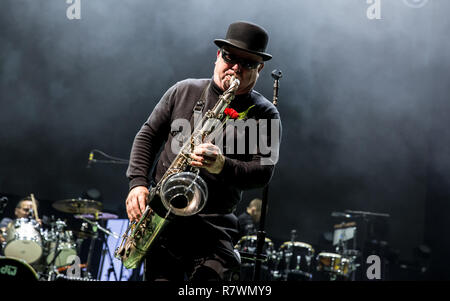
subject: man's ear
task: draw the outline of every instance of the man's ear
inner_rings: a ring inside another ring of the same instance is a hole
[[[261,63],[258,68],[258,72],[259,74],[264,67],[264,63]]]

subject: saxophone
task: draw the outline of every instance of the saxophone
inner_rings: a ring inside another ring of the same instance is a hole
[[[137,268],[150,247],[173,215],[182,216],[191,216],[201,211],[205,206],[208,195],[208,189],[206,183],[199,175],[200,169],[190,165],[191,160],[190,155],[196,146],[204,142],[213,131],[223,124],[225,117],[224,111],[233,99],[240,83],[236,77],[232,76],[229,87],[219,98],[213,109],[209,110],[203,117],[194,130],[191,136],[183,145],[180,151],[155,187],[151,188],[147,200],[147,205],[141,217],[138,221],[131,222],[122,237],[121,243],[114,254],[117,259],[121,260],[124,266],[129,269]]]

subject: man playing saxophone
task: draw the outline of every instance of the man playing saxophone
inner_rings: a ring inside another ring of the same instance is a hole
[[[265,62],[273,57],[265,52],[268,42],[268,35],[265,29],[255,24],[247,22],[234,22],[229,27],[225,39],[217,39],[213,42],[219,47],[212,79],[189,79],[181,81],[168,89],[134,139],[127,174],[130,189],[126,202],[127,213],[130,221],[138,221],[146,208],[150,185],[158,183],[177,155],[172,148],[173,139],[180,139],[179,130],[172,126],[174,120],[183,118],[192,122],[195,111],[204,114],[213,108],[219,98],[230,86],[230,79],[236,77],[239,81],[239,86],[228,108],[234,112],[229,118],[243,117],[258,120],[279,120],[279,114],[275,106],[263,96],[253,89]],[[268,155],[258,152],[224,152],[224,148],[210,142],[206,142],[195,146],[190,155],[190,165],[199,169],[199,174],[207,184],[208,194],[206,205],[199,213],[191,216],[176,217],[167,224],[156,242],[151,247],[145,259],[145,275],[147,280],[225,280],[230,271],[239,268],[239,257],[234,250],[234,246],[239,238],[237,219],[233,212],[241,198],[243,190],[262,187],[271,180],[276,161],[272,164],[262,164],[261,159]],[[271,148],[278,149],[279,139],[275,141],[271,140]],[[249,141],[248,133],[243,133],[244,140]]]

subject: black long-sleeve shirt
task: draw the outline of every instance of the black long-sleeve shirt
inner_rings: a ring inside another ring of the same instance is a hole
[[[231,266],[236,265],[238,260],[233,249],[239,238],[237,217],[232,213],[241,198],[242,190],[261,187],[270,181],[274,168],[274,164],[262,165],[260,159],[270,157],[262,152],[254,154],[249,152],[242,154],[225,154],[225,161],[223,169],[219,174],[212,174],[201,168],[200,175],[205,181],[208,187],[208,199],[206,205],[199,214],[188,217],[178,217],[170,222],[165,228],[160,238],[160,244],[176,256],[183,257],[194,257],[213,253],[219,256]],[[149,186],[151,182],[149,174],[159,151],[161,152],[152,173],[152,178],[155,183],[159,181],[177,154],[171,151],[172,140],[177,138],[178,129],[172,125],[173,121],[181,118],[191,120],[194,107],[205,90],[203,114],[214,107],[223,91],[218,88],[211,79],[188,79],[177,83],[165,93],[137,134],[132,147],[127,174],[130,189],[137,186]],[[250,106],[255,105],[248,112],[247,118],[256,120],[267,119],[279,119],[279,113],[273,104],[256,91],[236,96],[229,106],[239,112],[247,110]],[[278,152],[279,141],[272,141],[272,148]],[[248,133],[240,135],[248,140]],[[239,134],[235,131],[235,137],[239,140]],[[281,138],[281,126],[279,133]]]
[[[203,114],[214,107],[219,97],[223,93],[211,79],[188,79],[177,83],[168,90],[156,106],[148,119],[136,135],[131,152],[130,161],[127,173],[130,183],[130,189],[136,186],[149,186],[150,182],[148,175],[159,150],[163,147],[152,176],[155,182],[159,181],[177,154],[172,152],[171,148],[172,140],[176,134],[178,129],[172,127],[172,122],[177,119],[182,118],[190,120],[192,116],[194,107],[207,85],[211,82],[210,88],[206,90],[205,98],[206,102],[203,108]],[[269,182],[274,170],[274,165],[261,165],[261,159],[270,155],[262,155],[259,151],[255,155],[248,152],[244,154],[225,154],[225,161],[223,169],[220,174],[212,174],[202,169],[200,174],[207,184],[209,196],[206,206],[201,213],[216,213],[220,214],[232,212],[241,198],[242,190],[262,187]],[[246,116],[250,119],[261,120],[279,119],[279,114],[275,106],[263,96],[253,90],[245,95],[237,95],[229,106],[239,112],[243,112],[253,105]],[[279,141],[272,141],[271,149],[277,148]],[[240,134],[235,132],[237,138]],[[268,134],[270,141],[270,130]]]

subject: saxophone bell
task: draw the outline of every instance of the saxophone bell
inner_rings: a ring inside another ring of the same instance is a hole
[[[191,216],[201,211],[205,206],[208,196],[208,190],[207,185],[203,179],[199,175],[198,169],[196,173],[190,172],[183,172],[174,174],[165,180],[161,187],[160,196],[161,194],[161,201],[166,209],[176,215],[181,216]]]

